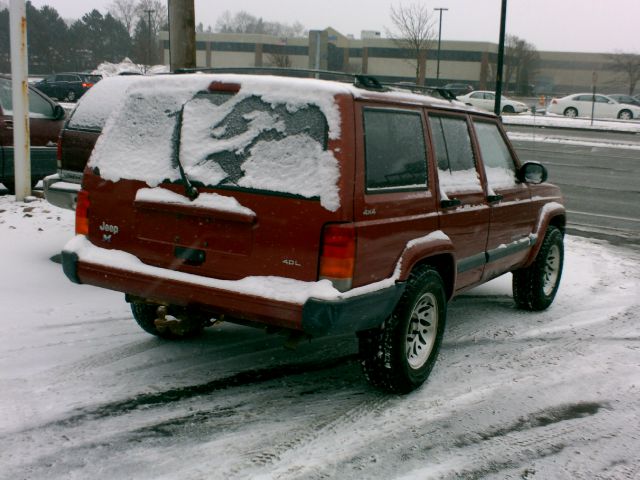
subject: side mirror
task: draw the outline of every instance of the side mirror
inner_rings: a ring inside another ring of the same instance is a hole
[[[65,113],[64,109],[60,105],[56,104],[53,109],[53,119],[55,120],[59,120],[65,118]]]
[[[519,170],[517,176],[520,181],[525,183],[538,184],[542,183],[546,181],[548,177],[548,172],[545,166],[538,162],[531,162],[531,161],[523,164]]]

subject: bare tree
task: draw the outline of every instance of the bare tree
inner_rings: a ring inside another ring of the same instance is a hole
[[[514,35],[508,35],[506,39],[505,50],[504,76],[503,78],[506,92],[512,85],[519,94],[528,94],[530,81],[538,69],[539,59],[539,55],[534,45]]]
[[[115,18],[121,21],[125,26],[130,36],[133,36],[137,19],[137,9],[136,0],[115,0],[108,6],[108,12]]]
[[[286,53],[282,52],[275,52],[277,53],[272,53],[268,55],[268,61],[269,65],[276,67],[283,68],[291,68],[292,64],[290,57]]]
[[[265,34],[282,37],[301,37],[306,35],[306,29],[300,22],[296,22],[289,24],[278,22],[265,21],[261,18],[255,16],[245,11],[237,12],[234,16],[230,11],[226,11],[221,14],[216,23],[214,31],[222,33],[248,33]]]
[[[397,7],[391,6],[391,10],[390,17],[394,27],[395,31],[387,31],[388,35],[398,47],[406,50],[412,64],[415,64],[416,80],[416,84],[423,84],[426,67],[426,58],[427,52],[436,36],[436,19],[427,6],[420,3],[414,3],[407,6],[401,4]]]
[[[628,53],[617,51],[616,53],[609,55],[610,64],[610,68],[615,71],[620,73],[628,84],[629,91],[629,95],[633,95],[638,82],[640,81],[640,54]]]
[[[139,20],[142,16],[148,24],[148,17],[150,13],[151,19],[150,25],[153,36],[156,37],[161,29],[165,28],[168,24],[168,16],[167,3],[159,0],[138,0],[136,7],[136,13]]]
[[[8,3],[2,0],[0,0],[0,11],[7,9],[8,9]]]

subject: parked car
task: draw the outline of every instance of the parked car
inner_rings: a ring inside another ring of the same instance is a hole
[[[589,117],[593,113],[594,117],[599,118],[615,118],[627,120],[635,118],[640,118],[640,107],[628,104],[620,103],[608,96],[600,94],[584,93],[579,93],[566,96],[559,99],[553,97],[547,109],[547,112],[570,117]]]
[[[34,85],[36,88],[47,95],[60,101],[75,102],[91,88],[91,87],[102,79],[101,75],[85,73],[68,72],[70,73],[60,73],[48,76]]]
[[[459,96],[467,94],[473,91],[474,89],[472,85],[463,83],[448,83],[443,88],[448,90],[455,95]]]
[[[468,94],[464,95],[458,97],[458,100],[478,108],[489,111],[494,111],[495,105],[495,93],[490,91],[475,91]],[[501,96],[501,111],[504,113],[520,113],[525,112],[529,109],[526,104]]]
[[[620,103],[633,105],[638,106],[640,106],[640,99],[634,97],[626,94],[608,94],[607,96],[611,98]]]
[[[537,162],[520,163],[497,117],[454,102],[410,93],[384,91],[328,81],[267,76],[198,74],[154,78],[128,88],[120,105],[112,113],[86,167],[76,210],[76,236],[66,244],[62,254],[64,272],[71,281],[124,292],[136,322],[149,334],[167,338],[195,335],[217,319],[288,332],[290,343],[311,337],[350,332],[357,334],[364,373],[372,384],[393,392],[408,392],[422,385],[433,367],[444,335],[447,302],[462,291],[512,271],[515,304],[526,310],[544,310],[554,301],[562,273],[565,213],[559,188],[546,182],[546,168]]]
[[[142,81],[147,77],[126,75],[106,78],[98,83],[79,100],[75,108],[71,113],[59,136],[57,154],[57,171],[43,180],[45,197],[49,203],[62,208],[75,209],[84,169],[96,142],[101,133],[105,123],[112,111],[123,97],[125,90],[132,84]]]
[[[28,96],[29,100],[29,119],[31,170],[31,183],[35,186],[39,180],[56,171],[56,162],[57,140],[65,119],[65,113],[61,106],[40,92],[29,86]],[[11,76],[0,75],[0,181],[11,194],[15,191],[13,133],[13,108]]]

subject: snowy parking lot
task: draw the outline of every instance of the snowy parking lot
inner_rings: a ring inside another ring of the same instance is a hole
[[[143,332],[135,323],[121,294],[68,282],[59,265],[51,260],[73,234],[73,213],[50,206],[41,199],[24,205],[7,196],[0,197],[0,237],[3,265],[0,281],[0,299],[4,312],[0,351],[0,479],[176,479],[282,479],[351,478],[640,479],[640,251],[582,238],[567,237],[565,272],[557,300],[547,312],[529,313],[514,309],[508,275],[469,292],[451,302],[442,353],[427,384],[408,396],[391,396],[375,391],[362,379],[353,336],[313,340],[292,351],[283,349],[284,338],[230,324],[216,325],[201,338],[178,342],[162,341]]]

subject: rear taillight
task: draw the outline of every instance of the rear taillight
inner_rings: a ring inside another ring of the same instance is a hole
[[[351,289],[354,268],[356,239],[355,229],[352,224],[331,224],[324,227],[321,250],[319,278],[330,280],[335,288],[342,292]]]
[[[88,213],[90,204],[88,191],[81,189],[77,195],[76,216],[76,220],[75,231],[77,235],[88,235],[89,231],[89,226]]]
[[[62,168],[62,136],[61,134],[58,138],[57,143],[57,151],[56,155],[57,163],[57,168],[60,169]]]
[[[85,88],[89,88],[93,86],[93,83],[89,83],[85,82],[86,83],[82,83],[82,87]]]
[[[551,102],[549,103],[553,104],[557,104],[557,100],[556,98],[552,98]]]

